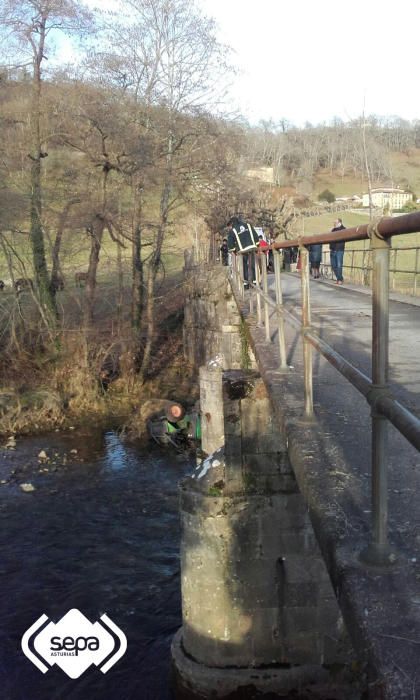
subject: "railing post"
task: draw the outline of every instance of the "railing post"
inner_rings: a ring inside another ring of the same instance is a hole
[[[394,262],[393,260],[392,279],[392,289],[395,290],[395,283],[397,267],[397,249],[395,249],[391,252],[393,252]]]
[[[252,291],[253,287],[252,282],[254,278],[253,267],[255,267],[255,262],[254,253],[250,252],[247,256],[248,278],[248,289],[250,290],[249,297],[249,312],[251,316],[254,311],[254,300]]]
[[[415,265],[414,279],[413,290],[414,295],[417,296],[417,276],[419,268],[418,266],[419,260],[419,250],[420,249],[416,248]]]
[[[261,297],[259,291],[260,289],[261,277],[259,265],[257,260],[256,268],[255,273],[256,271],[256,286],[255,290],[257,301],[257,322],[260,327],[262,323],[262,321]]]
[[[270,342],[270,330],[269,309],[269,305],[267,300],[268,292],[268,280],[266,259],[266,255],[263,251],[261,254],[260,252],[261,260],[262,275],[264,298],[264,314],[265,332],[266,340]]]
[[[278,323],[279,355],[280,353],[280,369],[284,370],[287,369],[287,362],[284,325],[283,308],[283,301],[281,283],[281,255],[279,250],[273,250],[274,256],[275,284],[276,304]]]
[[[235,258],[235,262],[236,278],[238,290],[242,298],[243,300],[244,298],[243,275],[242,268],[242,263],[239,257],[236,253],[234,257]]]
[[[239,290],[242,299],[244,302],[245,296],[244,278],[243,269],[243,261],[242,256],[236,254],[235,256],[237,275]]]
[[[361,554],[361,559],[366,563],[380,566],[391,565],[397,558],[388,544],[388,497],[387,446],[388,428],[387,419],[376,411],[375,404],[371,402],[372,433],[372,539],[370,544]],[[376,390],[386,391],[388,384],[389,322],[389,276],[390,242],[383,239],[374,231],[371,239],[372,263],[372,393]]]
[[[313,406],[313,386],[312,363],[312,347],[310,343],[306,338],[305,331],[310,329],[311,323],[309,282],[309,255],[308,251],[304,246],[300,246],[299,252],[301,260],[301,277],[302,299],[302,325],[303,347],[304,375],[304,418],[308,420],[312,420],[314,415]]]

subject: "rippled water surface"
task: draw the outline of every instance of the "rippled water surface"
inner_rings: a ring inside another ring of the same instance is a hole
[[[191,469],[191,463],[153,446],[149,449],[127,446],[113,432],[104,435],[72,433],[18,441],[15,451],[0,449],[0,480],[8,482],[0,486],[1,595],[0,600],[0,694],[2,700],[166,700],[171,697],[169,687],[169,649],[172,637],[181,624],[179,577],[179,529],[177,481]],[[71,608],[77,608],[93,622],[105,613],[127,634],[128,646],[125,656],[105,675],[93,666],[77,680],[70,679],[61,669],[54,667],[44,676],[23,654],[19,646],[23,634],[43,613],[56,622]],[[40,465],[38,455],[44,448],[51,461]],[[31,483],[36,489],[31,493],[23,493],[20,483]]]

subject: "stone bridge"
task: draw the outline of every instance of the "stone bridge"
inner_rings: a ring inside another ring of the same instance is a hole
[[[399,700],[420,698],[420,530],[419,513],[420,461],[418,453],[393,427],[388,440],[389,566],[365,564],[363,554],[371,541],[371,408],[353,386],[320,355],[314,357],[314,420],[304,415],[304,366],[302,332],[286,323],[287,368],[281,369],[275,323],[268,332],[250,299],[255,291],[237,292],[225,267],[204,264],[186,269],[187,296],[185,310],[184,343],[187,360],[200,369],[201,410],[203,421],[203,449],[212,456],[181,484],[183,627],[174,640],[173,655],[179,683],[204,697],[255,697],[252,692],[277,692],[281,697],[342,698],[390,698]],[[370,375],[372,314],[370,292],[351,286],[336,287],[332,282],[313,280],[310,285],[312,304],[312,326],[322,338],[365,374]],[[415,301],[401,298],[390,303],[390,377],[393,394],[415,414],[419,415],[420,356],[420,307]],[[300,275],[282,274],[285,309],[298,317],[301,292]],[[268,295],[273,284],[268,275]]]

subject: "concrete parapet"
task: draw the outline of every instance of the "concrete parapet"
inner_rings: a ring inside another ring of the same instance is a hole
[[[257,686],[265,673],[254,670],[270,666],[273,670],[277,693],[299,688],[311,677],[313,681],[324,677],[323,665],[342,660],[339,649],[343,639],[343,628],[333,591],[310,524],[305,504],[296,484],[283,437],[273,420],[271,406],[261,377],[254,371],[211,371],[204,369],[200,375],[206,388],[219,381],[221,385],[216,391],[213,404],[206,395],[206,404],[223,427],[226,446],[209,456],[180,486],[182,530],[181,563],[183,626],[181,634],[174,643],[173,656],[180,677],[198,691],[203,678],[221,679],[225,669],[230,668],[226,677],[233,679],[229,693],[240,677],[239,668],[246,678],[253,677]],[[220,687],[215,697],[223,697],[225,684],[218,680],[211,687]]]
[[[204,453],[211,454],[224,444],[224,432],[222,402],[222,369],[217,366],[212,367],[204,366],[199,369],[200,397],[201,429],[202,431],[201,446]]]
[[[223,368],[237,368],[255,366],[255,358],[249,344],[244,325],[241,319],[230,285],[228,267],[218,266],[188,268],[185,272],[185,285],[186,295],[184,309],[184,322],[183,333],[184,355],[191,366],[199,368],[217,356],[221,356]]]

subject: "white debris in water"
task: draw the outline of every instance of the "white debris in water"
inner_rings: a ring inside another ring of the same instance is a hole
[[[223,368],[223,356],[219,354],[212,359],[207,363],[208,368]]]
[[[212,462],[211,458],[207,458],[200,466],[202,467],[202,471],[199,473],[197,478],[200,479],[204,477],[210,469],[212,466]]]
[[[197,469],[201,468],[201,470],[197,477],[199,479],[203,478],[206,475],[210,469],[219,467],[222,463],[217,459],[213,459],[212,455],[210,455]]]
[[[41,461],[46,461],[48,460],[48,456],[45,450],[41,450],[39,454],[38,455],[38,459]]]
[[[27,492],[27,493],[35,491],[35,487],[30,483],[24,483],[20,484],[20,489],[21,487],[22,491]]]
[[[16,446],[16,440],[14,436],[10,436],[9,438],[8,436],[7,442],[5,445],[5,449],[10,449],[14,450]]]
[[[221,460],[223,460],[224,448],[218,448],[215,452],[209,455],[204,461],[199,463],[195,468],[195,472],[199,472],[200,473],[191,475],[191,478],[195,478],[200,479],[204,477],[211,468],[215,468],[221,466],[223,462]],[[220,457],[220,460],[216,457],[216,455]]]

